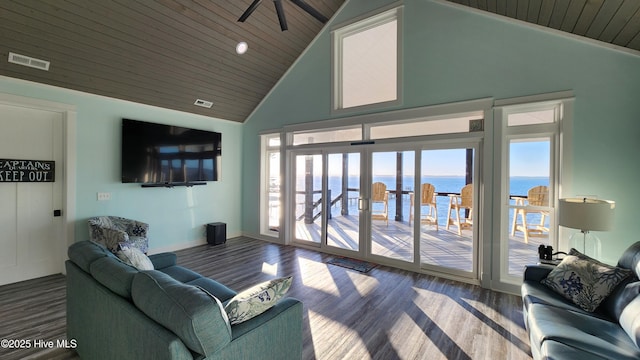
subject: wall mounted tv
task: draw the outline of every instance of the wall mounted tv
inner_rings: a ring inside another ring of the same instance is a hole
[[[202,185],[209,181],[216,181],[220,180],[221,158],[221,133],[128,119],[123,119],[122,126],[122,183],[140,183],[144,186],[151,186]]]

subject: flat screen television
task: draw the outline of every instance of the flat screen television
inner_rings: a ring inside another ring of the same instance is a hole
[[[221,133],[129,119],[123,119],[122,126],[122,158],[121,165],[123,183],[138,183],[156,185],[171,185],[182,184],[187,185],[211,181],[218,181],[220,177],[221,161]]]

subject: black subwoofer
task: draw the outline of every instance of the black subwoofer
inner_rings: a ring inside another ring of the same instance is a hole
[[[208,244],[213,245],[218,245],[226,243],[226,224],[221,222],[217,222],[215,223],[211,223],[206,225],[207,240]]]

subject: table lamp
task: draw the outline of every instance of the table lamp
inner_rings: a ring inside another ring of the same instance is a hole
[[[606,231],[612,229],[615,205],[615,201],[604,200],[589,198],[565,198],[559,200],[559,225],[570,228],[579,229],[582,234],[582,252],[587,255],[597,257],[600,255],[600,240],[589,231]],[[576,237],[577,233],[570,238],[571,246],[579,241]],[[587,242],[593,250],[593,254],[587,254]]]

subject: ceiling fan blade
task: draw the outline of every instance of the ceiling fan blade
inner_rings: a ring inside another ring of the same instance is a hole
[[[254,0],[253,2],[241,16],[238,20],[238,22],[244,22],[255,10],[260,4],[262,0]]]
[[[287,23],[284,11],[281,0],[274,0],[274,3],[278,17],[278,18],[282,32],[288,30]]]
[[[308,4],[303,0],[291,0],[293,3],[302,9],[322,23],[326,23],[329,19],[326,17],[314,8]]]

